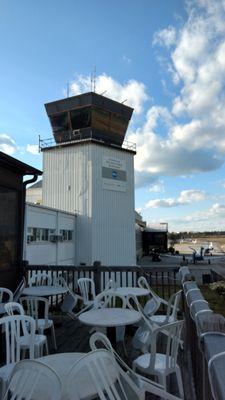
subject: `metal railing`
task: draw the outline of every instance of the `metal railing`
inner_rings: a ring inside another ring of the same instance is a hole
[[[167,299],[180,288],[180,283],[176,280],[178,268],[153,267],[129,266],[111,266],[113,267],[103,266],[97,262],[90,266],[83,266],[85,265],[75,266],[30,265],[27,263],[24,264],[24,273],[26,281],[33,273],[44,272],[48,273],[53,279],[62,275],[73,292],[77,292],[77,280],[82,277],[92,278],[94,280],[97,294],[103,291],[109,279],[113,279],[117,284],[119,286],[137,286],[137,281],[140,276],[145,276],[151,287],[165,299]]]
[[[43,149],[53,147],[58,147],[66,145],[68,145],[68,143],[76,143],[80,141],[89,140],[93,140],[94,142],[101,143],[109,144],[111,146],[125,149],[127,150],[136,151],[136,143],[131,142],[126,140],[124,140],[122,146],[111,143],[99,138],[96,138],[94,134],[92,137],[92,131],[88,132],[82,132],[78,130],[76,131],[72,131],[69,135],[68,140],[63,142],[57,143],[53,137],[45,139],[41,139],[40,135],[39,138],[39,152]]]

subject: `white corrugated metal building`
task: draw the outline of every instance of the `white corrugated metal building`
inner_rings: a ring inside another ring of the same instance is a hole
[[[43,206],[26,203],[25,224],[26,227],[24,241],[24,259],[28,261],[31,264],[42,265],[40,264],[55,265],[77,265],[76,254],[76,215],[73,213],[63,212],[63,211]]]
[[[136,265],[135,238],[134,188],[134,175],[133,160],[134,152],[120,148],[114,148],[103,144],[90,141],[83,141],[43,150],[43,205],[77,213],[77,259],[79,263],[85,263],[89,265],[98,260],[104,265]],[[112,177],[115,172],[120,175],[119,180]]]

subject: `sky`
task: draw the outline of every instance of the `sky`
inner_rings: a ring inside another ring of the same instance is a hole
[[[111,0],[46,0],[32,1],[0,0],[0,150],[37,168],[42,169],[42,155],[38,151],[38,136],[49,139],[52,135],[50,126],[43,104],[67,96],[67,86],[71,96],[90,91],[91,87],[91,75],[95,69],[95,91],[120,102],[125,100],[125,104],[135,109],[125,139],[136,144],[135,169],[135,206],[149,226],[167,222],[170,231],[184,231],[225,230],[225,15],[225,0]]]

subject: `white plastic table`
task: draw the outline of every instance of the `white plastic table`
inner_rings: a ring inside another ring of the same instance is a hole
[[[116,348],[116,332],[115,328],[120,326],[131,325],[140,321],[141,315],[138,311],[134,310],[119,308],[101,308],[97,309],[93,309],[82,313],[79,317],[79,321],[87,325],[101,327],[107,327],[107,335],[111,342],[113,347]]]
[[[141,319],[141,315],[138,311],[134,310],[119,308],[101,308],[97,309],[92,309],[81,314],[79,317],[79,321],[87,325],[93,326],[110,327],[114,327],[134,324]]]
[[[110,288],[110,292],[117,293],[125,297],[131,295],[138,297],[145,296],[149,295],[149,291],[146,289],[138,287],[117,287],[119,288],[111,289]]]
[[[66,396],[66,388],[68,375],[72,367],[80,358],[87,353],[70,353],[61,353],[47,356],[39,358],[37,360],[51,367],[56,371],[60,378],[62,382],[62,400],[69,400]],[[94,386],[89,383],[88,377],[85,373],[85,370],[82,370],[77,382],[79,386],[78,388],[78,392],[82,393],[84,399],[90,399],[96,396],[96,390]],[[40,396],[41,394],[41,390],[45,390],[40,388]]]
[[[23,291],[22,293],[23,295],[43,297],[48,296],[54,296],[63,294],[67,293],[68,289],[62,286],[49,286],[45,285],[47,286],[34,286],[26,287]]]

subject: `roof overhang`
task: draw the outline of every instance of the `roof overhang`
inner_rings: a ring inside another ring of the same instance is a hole
[[[17,173],[22,176],[29,175],[42,175],[42,171],[39,170],[14,158],[2,152],[0,152],[0,167],[3,167],[8,169],[12,171]]]

